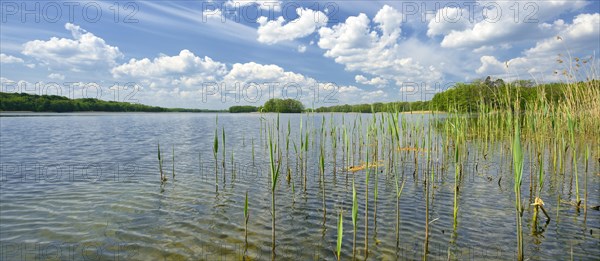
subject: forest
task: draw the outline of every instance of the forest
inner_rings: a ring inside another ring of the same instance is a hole
[[[579,88],[581,92],[586,88],[597,88],[598,84],[598,80],[594,80],[590,82],[580,82],[572,84],[558,83],[550,83],[536,84],[532,81],[522,80],[506,83],[501,79],[491,80],[489,77],[484,80],[477,80],[470,83],[458,83],[447,90],[435,94],[433,98],[429,101],[397,102],[365,104],[349,105],[348,104],[326,107],[321,107],[314,110],[317,112],[358,112],[362,113],[379,112],[435,111],[447,111],[470,112],[478,111],[483,104],[493,110],[505,105],[519,102],[520,108],[527,109],[527,104],[532,104],[536,101],[540,100],[542,97],[552,104],[557,104],[566,100],[567,88]]]
[[[115,112],[217,112],[218,110],[189,109],[177,108],[166,108],[126,102],[107,101],[90,98],[70,99],[64,96],[50,95],[36,95],[24,93],[10,93],[0,92],[0,111],[22,111],[45,112],[77,112],[92,111]]]

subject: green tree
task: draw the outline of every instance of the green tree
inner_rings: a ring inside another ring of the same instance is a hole
[[[304,106],[300,101],[292,99],[286,99],[272,98],[267,101],[262,108],[264,112],[268,112],[289,113],[299,113],[304,111]]]

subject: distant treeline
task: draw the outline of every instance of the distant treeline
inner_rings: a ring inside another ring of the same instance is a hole
[[[258,111],[263,112],[292,113],[300,113],[304,111],[304,105],[300,101],[292,99],[285,99],[271,98],[262,106],[257,107],[253,106],[233,106],[229,108],[229,112],[233,113],[256,112]]]
[[[175,108],[166,108],[125,102],[107,101],[90,98],[70,99],[64,96],[48,95],[35,95],[24,93],[10,93],[0,92],[0,111],[22,111],[45,112],[77,112],[92,111],[115,112],[219,112],[216,110],[193,109]]]
[[[543,99],[549,104],[557,104],[567,99],[565,96],[584,88],[599,88],[600,84],[599,80],[569,84],[561,83],[549,83],[537,85],[531,81],[516,81],[508,84],[500,79],[492,81],[489,77],[484,80],[479,80],[469,83],[459,83],[448,90],[435,94],[431,101],[397,102],[350,105],[349,104],[316,108],[314,112],[357,112],[361,113],[384,112],[429,111],[427,110],[443,111],[456,110],[462,112],[468,112],[479,111],[481,106],[485,106],[489,109],[500,109],[515,106],[518,94],[521,109],[527,109],[527,105]],[[64,96],[48,95],[35,95],[24,93],[8,93],[0,92],[0,111],[67,112],[99,111],[114,112],[222,112],[226,110],[187,109],[181,108],[168,108],[123,102],[107,101],[90,98],[70,99]],[[299,100],[274,98],[269,100],[262,106],[233,106],[228,109],[230,113],[251,112],[299,113],[305,111],[304,106]]]
[[[349,104],[334,106],[326,107],[322,107],[315,109],[315,112],[355,112],[360,113],[383,112],[394,112],[419,111],[423,111],[430,110],[430,101],[416,101],[414,102],[399,102],[379,103],[367,104],[347,105]]]
[[[258,107],[254,106],[232,106],[229,108],[229,112],[232,113],[243,113],[256,112],[258,111]]]
[[[454,110],[462,112],[471,112],[478,111],[482,105],[486,106],[490,109],[496,109],[509,107],[513,107],[517,100],[518,95],[521,109],[527,109],[526,103],[532,104],[542,98],[550,104],[556,104],[565,100],[566,91],[570,88],[596,88],[600,85],[598,80],[593,80],[589,82],[581,82],[573,84],[555,83],[548,83],[537,85],[533,81],[521,80],[509,83],[505,83],[502,79],[493,80],[489,77],[484,80],[477,80],[470,83],[458,83],[448,90],[435,94],[431,101],[397,102],[365,104],[351,105],[347,104],[327,107],[321,107],[314,110],[317,112],[357,112],[361,113],[382,112],[433,111],[445,111]]]
[[[479,111],[481,106],[485,106],[489,109],[494,109],[513,108],[519,100],[519,107],[523,110],[530,109],[526,104],[533,104],[537,101],[543,100],[549,104],[557,104],[566,100],[566,95],[571,95],[584,88],[598,88],[600,82],[595,80],[570,84],[560,83],[552,83],[536,84],[532,81],[523,80],[507,83],[500,79],[493,81],[488,78],[484,80],[475,81],[471,83],[460,83],[445,91],[435,94],[430,103],[433,110],[445,111],[454,110],[462,112],[470,112]]]

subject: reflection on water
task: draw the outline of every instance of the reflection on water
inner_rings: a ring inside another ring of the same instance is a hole
[[[249,193],[248,256],[254,260],[271,259],[271,228],[269,168],[261,116],[257,114],[219,114],[219,125],[226,129],[225,184],[222,179],[222,155],[219,151],[217,177],[212,150],[216,114],[168,113],[110,113],[76,114],[26,115],[0,118],[0,179],[0,239],[2,245],[0,259],[7,260],[63,258],[81,260],[106,259],[119,260],[190,259],[201,260],[240,259],[244,251],[244,224],[243,207],[245,192]],[[453,232],[454,167],[436,174],[429,216],[429,258],[433,260],[459,259],[494,260],[514,259],[516,242],[512,169],[506,155],[501,157],[502,143],[491,144],[487,160],[478,155],[477,145],[472,143],[468,161],[464,163],[464,178],[460,188],[458,226]],[[281,115],[281,141],[285,140],[288,118],[291,125],[290,163],[291,181],[281,178],[277,191],[277,258],[298,260],[333,259],[337,235],[337,221],[340,209],[344,210],[344,231],[342,259],[352,258],[352,178],[356,182],[359,205],[357,239],[357,255],[364,255],[364,170],[347,172],[342,164],[344,155],[339,149],[335,176],[332,156],[328,153],[325,176],[327,220],[324,228],[318,165],[318,139],[323,113],[303,117],[303,129],[309,124],[314,132],[309,139],[306,192],[303,187],[293,146],[299,147],[300,115]],[[379,176],[371,175],[369,194],[369,260],[421,260],[424,239],[425,206],[422,176],[414,175],[414,159],[396,162],[400,175],[406,182],[400,202],[400,243],[395,242],[396,206],[394,177],[382,166],[378,166]],[[569,173],[547,176],[542,196],[552,221],[545,226],[543,215],[537,229],[531,227],[532,207],[528,206],[523,216],[525,239],[525,256],[531,260],[566,259],[597,259],[600,254],[600,211],[589,209],[585,223],[582,212],[567,203],[575,198]],[[592,160],[588,180],[589,206],[600,206],[598,164]],[[156,144],[161,144],[165,173],[170,179],[162,186],[159,178]],[[372,213],[374,204],[373,187],[376,180],[379,188],[376,229]],[[529,198],[529,168],[533,163],[526,163],[522,198]],[[357,114],[343,114],[345,125],[351,127]],[[175,148],[175,179],[171,177],[173,144]],[[433,169],[444,170],[441,158],[435,158]],[[426,154],[408,149],[400,153],[417,154],[421,160]],[[335,125],[342,126],[342,114],[335,114]],[[409,115],[408,120],[422,119],[427,120],[429,116]],[[363,125],[372,116],[364,114]],[[583,181],[584,166],[578,172]],[[327,127],[331,115],[325,114]]]

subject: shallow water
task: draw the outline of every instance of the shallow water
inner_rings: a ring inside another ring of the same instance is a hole
[[[249,193],[248,256],[255,260],[271,259],[271,229],[269,160],[259,114],[219,114],[218,124],[226,130],[226,158],[225,181],[220,167],[215,181],[214,160],[212,150],[215,126],[215,114],[193,113],[126,113],[4,114],[0,118],[0,235],[2,260],[45,259],[110,260],[240,260],[244,251],[243,205],[245,192]],[[464,163],[464,177],[460,188],[458,226],[453,232],[454,165],[450,164],[442,173],[442,159],[434,158],[436,173],[430,209],[429,259],[434,260],[460,259],[513,260],[516,253],[514,198],[510,152],[501,158],[502,143],[491,143],[487,160],[479,156],[479,144],[472,142],[468,161]],[[343,260],[352,259],[352,178],[356,182],[359,204],[357,239],[357,256],[364,259],[364,235],[365,171],[349,173],[342,170],[342,151],[337,152],[337,171],[334,176],[333,156],[328,154],[325,179],[327,215],[323,225],[322,195],[318,167],[319,130],[323,113],[303,117],[304,131],[308,118],[314,132],[310,139],[307,188],[304,192],[302,178],[297,174],[295,153],[290,142],[290,165],[293,183],[287,183],[283,173],[276,191],[276,258],[284,260],[334,260],[339,210],[344,210]],[[369,260],[416,260],[422,257],[425,232],[425,195],[422,174],[413,177],[415,162],[411,159],[404,162],[396,161],[402,179],[406,181],[400,204],[400,243],[396,243],[396,206],[394,178],[381,167],[377,176],[372,172],[369,184]],[[552,174],[548,169],[542,196],[552,221],[544,227],[545,216],[540,215],[540,233],[532,233],[532,207],[527,207],[523,216],[525,255],[529,260],[581,260],[597,260],[600,255],[600,212],[589,208],[585,222],[583,213],[567,203],[575,198],[569,163],[562,174]],[[598,163],[593,160],[589,162],[588,185],[588,206],[600,206],[600,180]],[[289,118],[293,140],[298,143],[299,114],[281,115],[280,139],[283,147]],[[164,186],[160,183],[156,146],[160,141],[165,173],[169,179]],[[522,188],[523,200],[529,199],[529,171],[532,164],[526,161]],[[375,203],[373,193],[376,180],[379,188],[376,225],[373,214]],[[407,120],[428,122],[429,115],[407,115]],[[581,163],[578,170],[581,193],[586,168]],[[357,114],[343,114],[347,126],[352,124]],[[172,145],[175,149],[175,179],[172,178]],[[362,114],[363,125],[371,118],[371,114]],[[223,148],[221,144],[217,162],[221,165]],[[335,114],[335,120],[340,126],[342,114]],[[331,114],[324,114],[328,128]],[[425,154],[419,154],[419,162],[424,162]],[[252,140],[256,154],[252,159]],[[329,153],[331,144],[328,138],[327,149]]]

